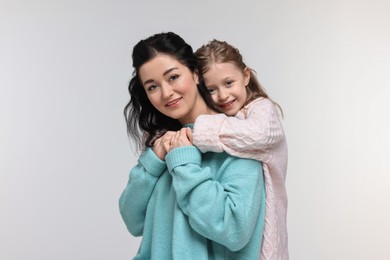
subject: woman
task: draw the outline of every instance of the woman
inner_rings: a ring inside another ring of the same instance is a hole
[[[191,142],[191,133],[188,129],[199,115],[216,113],[206,104],[206,95],[202,94],[202,78],[197,72],[196,58],[190,46],[180,37],[173,33],[161,33],[140,41],[133,49],[134,76],[129,85],[131,100],[125,108],[125,113],[129,134],[143,150],[136,166],[131,170],[128,183],[120,198],[120,213],[130,233],[135,236],[144,236],[135,259],[259,259],[265,212],[265,192],[261,163],[255,160],[238,158],[224,153],[201,153]]]

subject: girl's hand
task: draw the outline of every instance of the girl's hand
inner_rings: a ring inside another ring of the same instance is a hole
[[[176,132],[174,136],[172,136],[171,141],[170,149],[169,151],[175,148],[183,146],[189,146],[193,145],[192,142],[192,133],[191,129],[186,127],[187,128],[182,128],[182,129]]]
[[[153,149],[154,152],[159,159],[164,160],[167,153],[170,151],[171,141],[172,137],[177,133],[174,131],[167,131],[164,135],[157,139],[155,141],[152,149]]]

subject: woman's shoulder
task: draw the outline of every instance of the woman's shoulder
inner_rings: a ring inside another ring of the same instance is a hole
[[[230,170],[244,172],[248,172],[248,174],[254,172],[258,172],[258,170],[262,168],[262,164],[258,161],[253,159],[243,158],[231,155],[225,152],[218,153],[212,152],[208,152],[201,155],[203,156],[202,160],[203,166],[209,167],[220,173],[223,173]]]

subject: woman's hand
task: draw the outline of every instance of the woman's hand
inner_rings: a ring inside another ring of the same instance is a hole
[[[164,160],[167,153],[170,151],[171,141],[172,137],[177,133],[174,131],[167,131],[164,135],[157,139],[155,141],[152,149],[153,149],[154,152],[159,159]]]
[[[192,129],[188,127],[186,129],[188,138],[191,143],[192,146],[193,144],[193,136]]]
[[[186,127],[176,132],[174,131],[167,131],[164,135],[157,139],[155,141],[152,149],[156,155],[159,159],[164,160],[167,153],[173,149],[178,147],[185,146],[189,146],[193,145],[192,140],[192,131],[190,128]]]
[[[189,146],[193,145],[192,142],[192,131],[190,128],[186,127],[185,127],[175,133],[176,134],[172,136],[170,144],[170,148],[169,151],[170,151],[175,148],[183,146]]]

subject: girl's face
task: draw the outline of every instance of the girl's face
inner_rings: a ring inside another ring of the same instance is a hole
[[[209,91],[214,102],[221,111],[227,115],[232,116],[236,115],[242,107],[246,104],[248,97],[246,86],[249,82],[250,76],[250,70],[247,68],[243,71],[232,63],[213,63],[205,74],[203,74],[205,84]]]
[[[179,120],[182,124],[193,123],[198,115],[200,109],[205,107],[204,101],[200,95],[197,88],[198,81],[198,77],[196,73],[192,73],[188,68],[173,57],[168,55],[160,54],[140,67],[139,72],[140,79],[150,101],[155,108],[166,116]]]

